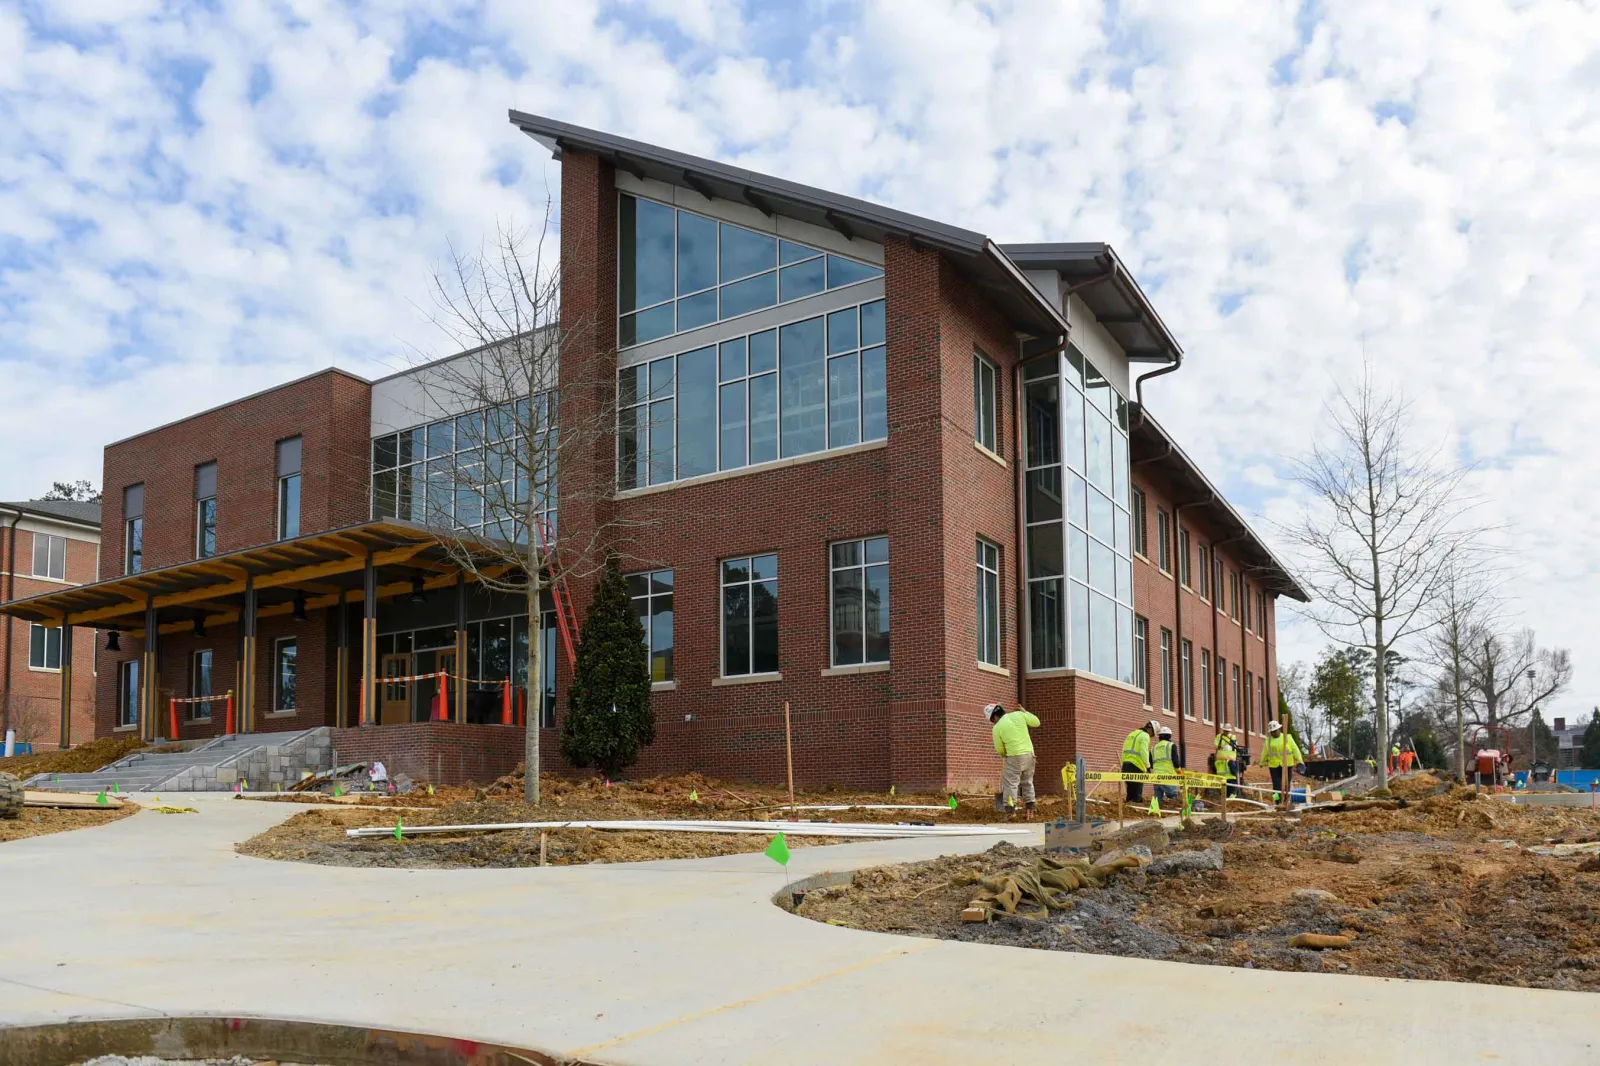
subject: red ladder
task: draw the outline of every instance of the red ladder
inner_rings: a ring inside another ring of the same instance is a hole
[[[553,539],[544,517],[538,516],[534,520],[539,552],[549,560],[549,570],[553,576],[551,587],[558,627],[569,664],[569,668],[575,671],[576,658],[573,634],[576,628],[565,578],[555,563]]]

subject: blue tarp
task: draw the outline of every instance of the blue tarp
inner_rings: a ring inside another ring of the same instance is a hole
[[[1589,790],[1593,782],[1600,781],[1600,770],[1560,770],[1554,772],[1554,779],[1556,783],[1570,786],[1583,790]],[[1528,779],[1528,771],[1519,771],[1513,775],[1516,780],[1525,786]]]

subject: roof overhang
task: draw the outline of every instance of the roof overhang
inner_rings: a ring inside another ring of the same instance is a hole
[[[1143,291],[1112,248],[1105,243],[1038,243],[1004,245],[1003,252],[1023,270],[1052,270],[1059,273],[1064,283],[1085,303],[1131,361],[1167,364],[1182,362],[1182,348],[1166,326]]]
[[[1279,560],[1192,460],[1163,428],[1145,412],[1135,407],[1130,432],[1130,458],[1133,463],[1158,470],[1175,488],[1173,503],[1202,513],[1232,553],[1241,563],[1252,580],[1268,590],[1301,602],[1309,602],[1310,597],[1286,565]]]
[[[777,214],[835,230],[847,238],[861,238],[881,243],[889,236],[903,237],[916,246],[936,249],[1006,314],[1016,330],[1036,337],[1055,338],[1068,332],[1064,314],[1031,285],[1001,247],[984,235],[868,202],[541,116],[511,110],[510,121],[559,159],[566,150],[590,153],[635,176],[689,188],[706,197],[747,204],[770,216]]]
[[[464,541],[458,532],[440,533],[414,523],[391,519],[364,523],[38,595],[0,604],[0,614],[52,627],[68,624],[143,633],[147,609],[154,608],[160,632],[183,631],[198,622],[223,625],[238,619],[248,582],[255,591],[258,617],[292,613],[298,601],[311,611],[359,600],[369,555],[374,567],[380,600],[412,591],[415,578],[422,577],[425,589],[451,585],[462,571],[460,551],[482,546],[482,567],[492,568],[507,554],[491,541]]]
[[[31,505],[31,502],[0,502],[0,515],[35,518],[44,521],[99,532],[102,523],[84,518],[71,516],[52,510],[42,509]]]

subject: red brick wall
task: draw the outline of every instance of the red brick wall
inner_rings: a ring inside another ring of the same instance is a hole
[[[7,616],[0,624],[10,631],[10,661],[0,667],[8,671],[12,718],[5,719],[17,730],[19,740],[32,742],[36,750],[52,749],[60,745],[60,672],[51,670],[38,670],[30,667],[30,624]],[[65,582],[32,577],[32,564],[35,533],[20,523],[15,535],[16,557],[15,566],[8,554],[11,539],[9,518],[0,523],[0,598],[21,599],[95,581],[98,545],[92,541],[66,539]],[[96,631],[78,626],[73,637],[73,683],[71,733],[72,744],[94,738]],[[22,521],[33,525],[41,520],[29,517]]]
[[[108,446],[105,450],[103,481],[104,548],[100,572],[107,578],[124,573],[124,488],[144,483],[143,564],[145,571],[195,558],[195,467],[214,460],[218,465],[218,553],[272,542],[276,537],[276,443],[299,434],[302,438],[301,532],[306,533],[352,524],[367,517],[370,452],[370,397],[368,384],[337,370],[329,370]]]

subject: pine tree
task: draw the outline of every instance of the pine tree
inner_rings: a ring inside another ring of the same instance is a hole
[[[1600,769],[1600,708],[1596,708],[1583,735],[1581,750],[1581,764],[1583,769]]]
[[[634,612],[622,573],[613,557],[603,571],[581,629],[574,676],[568,691],[568,710],[562,726],[560,746],[564,757],[575,767],[595,766],[611,779],[636,760],[640,749],[654,741],[654,721],[650,704],[651,686],[643,627]]]

